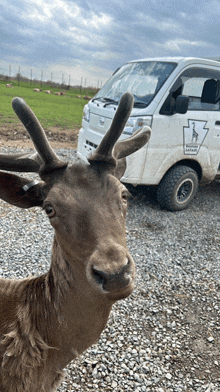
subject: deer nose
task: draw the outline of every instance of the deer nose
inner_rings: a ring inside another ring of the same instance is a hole
[[[87,277],[91,285],[96,287],[100,291],[105,294],[114,294],[119,297],[123,298],[129,295],[133,290],[134,286],[134,282],[135,268],[133,260],[126,248],[118,244],[110,242],[98,247],[97,248],[92,255],[87,266]]]
[[[107,272],[100,269],[97,266],[93,265],[92,270],[93,279],[94,279],[97,284],[101,286],[104,291],[109,292],[116,291],[124,288],[130,285],[132,281],[132,272],[131,263],[130,259],[127,259],[127,264],[122,267],[121,267],[120,271],[113,273]]]

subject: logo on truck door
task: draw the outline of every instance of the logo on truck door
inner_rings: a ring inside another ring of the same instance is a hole
[[[183,127],[183,138],[184,154],[187,155],[197,155],[202,144],[209,130],[208,128],[205,128],[207,121],[193,120],[188,120],[188,127]]]

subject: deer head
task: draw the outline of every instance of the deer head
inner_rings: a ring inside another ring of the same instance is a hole
[[[126,168],[126,157],[139,149],[148,142],[150,135],[150,129],[146,127],[127,139],[122,141],[118,140],[130,115],[133,105],[133,96],[127,92],[122,97],[111,126],[93,155],[88,160],[88,164],[80,163],[70,166],[65,162],[61,161],[50,146],[43,130],[33,112],[21,98],[14,98],[12,102],[13,109],[26,128],[36,148],[36,152],[32,154],[18,154],[0,155],[0,190],[0,198],[13,205],[23,208],[39,206],[44,209],[55,231],[55,237],[52,261],[52,266],[62,262],[69,271],[74,271],[73,275],[83,288],[87,287],[90,293],[104,296],[111,301],[126,297],[132,292],[134,285],[134,262],[126,246],[125,227],[125,221],[128,193],[125,187],[119,180]],[[35,172],[39,174],[40,181],[25,178],[5,171],[24,172]]]

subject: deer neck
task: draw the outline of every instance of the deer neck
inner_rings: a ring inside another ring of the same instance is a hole
[[[54,283],[48,285],[51,291],[50,296],[52,302],[57,316],[56,319],[58,325],[56,329],[59,333],[55,332],[56,338],[59,342],[59,347],[66,347],[67,352],[69,349],[74,358],[74,352],[80,354],[98,339],[103,329],[105,328],[112,305],[112,303],[93,289],[87,280],[84,266],[85,260],[73,260],[62,250],[56,237],[55,236],[53,246],[51,267],[48,273],[47,279]],[[82,268],[78,268],[80,263]]]

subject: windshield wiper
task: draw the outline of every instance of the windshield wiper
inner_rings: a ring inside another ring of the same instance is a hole
[[[107,97],[94,97],[92,100],[92,102],[96,101],[100,101],[104,103],[103,107],[107,107],[105,106],[109,105],[113,104],[118,105],[118,101],[115,100]],[[134,107],[147,107],[148,105],[149,104],[142,101],[135,101],[134,103]]]
[[[144,102],[139,101],[135,101],[134,103],[134,107],[138,107],[136,106],[140,107],[138,106],[147,107],[148,105],[148,104]]]
[[[96,101],[94,100],[101,101],[105,99],[105,97],[96,97],[98,98],[94,97],[92,100],[92,102]]]
[[[110,104],[118,104],[118,101],[116,101],[113,99],[105,97],[99,97],[95,98],[95,96],[92,101],[93,102],[96,100],[103,102],[105,102],[105,105],[102,107],[105,107]]]
[[[107,101],[104,105],[103,107],[106,107],[107,105],[114,104],[118,104],[118,101],[113,100],[115,99],[105,98],[106,102]]]

